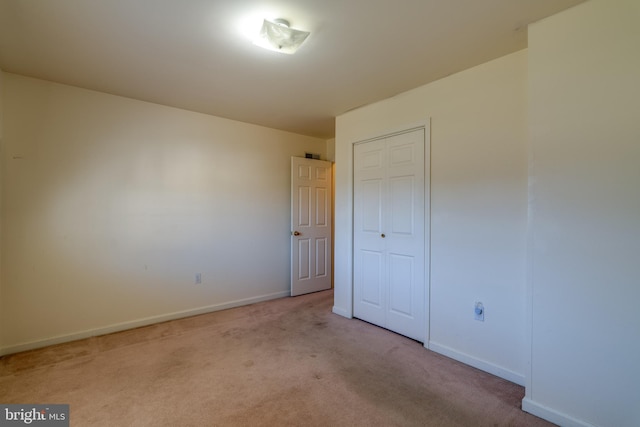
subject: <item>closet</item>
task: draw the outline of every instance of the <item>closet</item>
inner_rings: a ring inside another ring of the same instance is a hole
[[[354,216],[353,220],[354,304],[354,316],[361,319],[417,340],[424,342],[427,334],[426,315],[427,282],[426,241],[426,210],[425,151],[425,127],[410,130],[354,144]]]

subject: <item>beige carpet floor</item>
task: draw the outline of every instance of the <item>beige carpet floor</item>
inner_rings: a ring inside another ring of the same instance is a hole
[[[520,402],[525,391],[519,386],[427,350],[419,343],[361,321],[346,319],[332,313],[333,293],[327,291],[309,295],[266,302],[7,356],[0,359],[0,403],[69,403],[71,426],[547,426],[552,425],[520,410]]]

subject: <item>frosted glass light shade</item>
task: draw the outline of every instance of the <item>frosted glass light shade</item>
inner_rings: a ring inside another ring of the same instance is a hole
[[[293,29],[289,27],[289,23],[285,20],[279,19],[272,22],[265,19],[258,37],[254,40],[254,44],[267,49],[288,54],[293,54],[308,37],[310,32]]]

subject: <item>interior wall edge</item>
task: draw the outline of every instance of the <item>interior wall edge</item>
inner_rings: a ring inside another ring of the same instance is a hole
[[[353,318],[352,313],[342,308],[337,306],[333,306],[332,311],[333,313],[349,319]]]

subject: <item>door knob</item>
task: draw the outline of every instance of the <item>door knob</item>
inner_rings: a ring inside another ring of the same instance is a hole
[[[385,238],[386,237],[384,233],[382,233],[381,236],[381,238]]]
[[[296,231],[295,230],[292,234],[295,236],[300,236],[301,234],[300,232]]]

